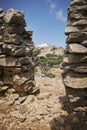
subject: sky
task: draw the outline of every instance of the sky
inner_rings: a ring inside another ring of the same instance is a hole
[[[65,32],[64,34],[67,23],[67,10],[70,4],[70,1],[72,0],[0,0],[0,8],[1,8],[5,11],[6,11],[11,8],[18,10],[20,10],[24,11],[26,23],[27,25],[26,29],[28,30],[32,30],[33,31],[33,35],[32,38],[35,45],[44,44],[52,45],[60,47],[65,47],[66,39]]]

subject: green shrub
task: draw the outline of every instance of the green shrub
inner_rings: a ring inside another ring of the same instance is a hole
[[[58,48],[54,47],[50,50],[53,51],[58,50],[56,49]]]
[[[57,57],[57,55],[49,53],[50,54],[48,54],[45,56],[49,58],[56,57]]]
[[[40,54],[41,50],[38,49],[33,51],[33,56],[38,56]]]
[[[56,76],[53,74],[48,72],[43,74],[46,74],[44,75],[50,78],[54,78]]]
[[[63,60],[63,56],[56,56],[53,54],[51,55],[47,55],[47,57],[42,57],[44,56],[38,57],[36,61],[38,65],[42,65],[52,67],[56,65],[59,65]]]

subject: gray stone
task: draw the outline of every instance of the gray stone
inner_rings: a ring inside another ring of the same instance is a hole
[[[67,43],[76,43],[74,42],[79,43],[81,44],[84,40],[87,40],[87,32],[81,32],[77,33],[70,33],[67,39]],[[87,43],[87,42],[85,43],[86,45]],[[84,43],[83,42],[83,44],[84,44]]]
[[[23,47],[19,46],[10,44],[2,44],[2,53],[3,53],[13,56],[25,56],[27,54],[26,49],[25,45],[24,47],[22,46]]]
[[[24,13],[22,11],[18,11],[13,9],[9,9],[5,14],[3,20],[4,18],[5,23],[13,24],[13,23],[24,26],[26,25],[25,22],[24,17]]]
[[[85,16],[87,18],[85,15],[86,15],[85,12],[81,13],[80,11],[76,12],[72,11],[74,12],[72,12],[68,15],[70,15],[70,20],[74,19],[75,20],[85,19]]]
[[[87,40],[84,40],[81,44],[87,47]]]
[[[85,25],[84,29],[83,27],[80,27],[80,30],[78,27],[72,26],[67,26],[65,30],[65,34],[67,35],[71,33],[80,33],[81,31],[86,32],[87,31],[87,27]]]
[[[87,2],[86,0],[72,0],[71,3],[71,5],[77,5],[86,4]]]
[[[65,56],[65,57],[63,61],[65,63],[69,64],[73,64],[73,63],[75,64],[78,63],[76,64],[81,63],[87,63],[87,55],[83,54],[85,55],[78,54],[80,55],[76,54],[68,54],[66,55]]]
[[[24,57],[20,58],[10,57],[11,56],[7,57],[0,58],[0,65],[3,66],[9,66],[7,67],[13,66],[11,67],[15,66],[19,66],[26,65],[30,63],[30,61],[29,57]]]
[[[18,27],[14,26],[7,26],[4,30],[5,34],[14,34],[12,33],[16,34],[14,33],[18,34],[22,34],[24,31],[24,27],[22,26],[16,26]]]
[[[68,65],[66,64],[64,67],[64,69],[68,71],[69,70],[73,70],[74,72],[81,73],[87,73],[87,63],[76,63],[78,64],[74,64]]]
[[[76,89],[81,88],[82,89],[83,88],[87,88],[87,74],[83,74],[79,73],[81,74],[75,73],[74,73],[70,71],[71,72],[66,73],[64,76],[64,82],[65,86],[67,86],[73,88],[78,88]]]
[[[69,10],[70,14],[72,12],[78,11],[82,11],[87,10],[87,5],[85,4],[86,5],[81,4],[79,5],[74,5],[70,6]]]
[[[8,43],[14,44],[18,45],[22,43],[22,39],[21,36],[20,36],[16,34],[5,34],[3,38],[3,42]]]
[[[87,24],[87,20],[83,19],[82,20],[76,21],[74,21],[72,25],[75,26],[86,26]],[[80,8],[81,10],[81,7]],[[87,8],[87,7],[86,6],[86,8]]]
[[[87,54],[87,48],[79,44],[74,43],[72,44],[67,45],[67,46],[66,50],[70,53],[85,54]]]

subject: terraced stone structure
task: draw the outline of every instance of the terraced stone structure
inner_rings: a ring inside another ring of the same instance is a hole
[[[26,24],[24,18],[24,13],[21,11],[16,10],[12,9],[7,10],[7,12],[4,12],[1,8],[0,10],[0,92],[4,91],[10,87],[13,87],[17,92],[22,93],[30,93],[34,92],[35,87],[34,74],[34,66],[32,60],[32,51],[34,47],[31,36],[32,36],[32,31],[26,31],[25,28]]]
[[[66,87],[66,91],[72,102],[77,101],[81,101],[82,98],[82,102],[85,101],[87,103],[85,100],[85,97],[87,97],[87,0],[72,0],[70,6],[68,10],[68,19],[67,26],[65,32],[65,33],[67,36],[67,38],[66,43],[67,43],[65,52],[65,56],[63,64],[64,71],[63,75],[65,87]]]

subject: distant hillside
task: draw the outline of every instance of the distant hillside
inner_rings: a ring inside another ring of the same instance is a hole
[[[63,60],[64,53],[64,49],[62,47],[48,46],[42,46],[44,47],[40,46],[36,46],[38,47],[35,47],[33,54],[34,55],[34,59],[36,66],[40,65],[38,66],[51,67],[58,67]]]
[[[52,46],[44,46],[40,45],[42,46],[39,45],[37,46],[36,46],[34,51],[39,52],[38,55],[38,57],[42,56],[46,56],[48,54],[54,54],[58,56],[59,55],[63,56],[64,54],[64,48],[60,47]]]

